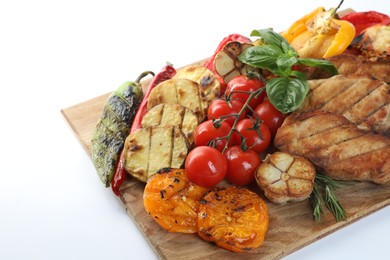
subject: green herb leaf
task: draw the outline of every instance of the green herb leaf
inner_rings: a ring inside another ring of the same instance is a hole
[[[337,198],[332,187],[328,186],[326,186],[325,189],[325,202],[327,207],[332,213],[335,217],[337,222],[341,221],[346,219],[347,215],[343,207]]]
[[[338,74],[338,70],[337,69],[330,61],[318,59],[304,58],[298,58],[298,64],[300,64],[312,67],[316,67],[322,69],[326,71],[332,75],[336,75]]]
[[[276,33],[271,29],[262,29],[258,30],[253,30],[251,34],[251,36],[256,36],[261,37],[264,42],[269,45],[277,46],[284,52],[282,53],[287,53],[291,50],[295,51],[288,43],[280,34]]]
[[[298,60],[297,59],[296,57],[287,55],[282,55],[277,58],[276,63],[280,73],[286,76],[288,76],[292,73],[291,71],[291,67],[295,64],[296,64]]]
[[[278,71],[278,68],[276,62],[278,58],[282,53],[281,49],[276,46],[270,45],[262,45],[258,46],[254,46],[247,49],[242,52],[239,56],[239,60],[249,65],[259,68],[267,69],[274,73]]]
[[[304,73],[299,71],[293,71],[295,70],[291,71],[291,75],[290,76],[294,77],[303,81],[306,81],[306,77]]]
[[[266,89],[267,95],[270,101],[280,112],[285,113],[289,113],[293,111],[299,107],[302,103],[308,92],[309,88],[307,81],[303,81],[299,79],[295,78],[284,77],[282,78],[274,78],[268,81],[266,85]]]
[[[281,47],[284,53],[289,55],[291,56],[298,57],[298,54],[294,48],[286,41],[282,41],[281,43]]]
[[[321,222],[322,220],[322,216],[324,213],[324,204],[325,204],[318,189],[317,184],[314,184],[313,190],[309,197],[310,203],[313,209],[313,217],[316,222]]]
[[[317,172],[315,180],[313,191],[310,196],[310,200],[313,211],[313,216],[316,221],[321,221],[321,217],[324,213],[324,204],[328,208],[335,218],[337,222],[343,220],[347,219],[347,214],[345,210],[340,202],[336,196],[335,191],[338,188],[340,188],[351,185],[353,183],[349,182],[336,181],[325,175]],[[324,198],[321,197],[324,192]]]
[[[305,58],[299,58],[297,53],[293,47],[279,34],[270,29],[252,30],[251,36],[256,36],[261,38],[261,45],[251,47],[242,52],[237,58],[243,63],[258,68],[268,70],[275,75],[281,77],[272,79],[266,84],[266,91],[271,102],[281,113],[289,113],[297,109],[302,103],[308,92],[309,88],[305,75],[301,72],[292,69],[294,65],[302,65],[319,68],[328,72],[332,75],[339,74],[334,65],[328,61],[324,60]]]

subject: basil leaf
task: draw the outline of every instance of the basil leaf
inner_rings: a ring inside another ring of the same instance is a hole
[[[273,72],[278,70],[276,62],[278,58],[281,54],[281,50],[277,46],[265,45],[260,45],[251,47],[250,47],[242,52],[238,57],[239,60],[244,63],[258,68],[264,68],[269,70]]]
[[[268,81],[266,85],[266,89],[267,95],[271,103],[281,112],[286,114],[291,112],[297,109],[301,105],[305,98],[308,92],[309,88],[308,84],[306,80],[303,81],[296,78],[292,78],[285,77],[281,78],[275,78]]]
[[[282,42],[281,38],[283,38],[278,34],[274,33],[272,29],[262,29],[258,30],[253,30],[251,34],[251,36],[258,36],[262,38],[267,44],[272,45],[281,46],[281,42]]]
[[[285,54],[286,55],[279,56],[277,60],[276,61],[277,66],[279,69],[281,76],[286,76],[288,77],[291,73],[291,67],[295,64],[296,64],[298,60],[297,59],[296,57],[287,55]]]
[[[298,54],[294,48],[283,38],[284,41],[281,42],[281,47],[284,53],[285,53],[291,56],[298,57]]]
[[[330,61],[326,60],[317,59],[305,58],[298,58],[298,64],[300,64],[312,67],[316,67],[322,69],[326,71],[332,75],[336,75],[338,74],[338,70],[337,69]]]
[[[306,75],[302,72],[298,71],[293,71],[295,70],[291,71],[291,76],[303,81],[307,80],[306,79]]]
[[[253,30],[251,34],[251,36],[256,36],[261,37],[264,42],[269,45],[272,45],[277,46],[281,49],[283,53],[288,54],[292,56],[298,56],[297,52],[296,51],[280,34],[276,33],[271,29],[262,29],[258,30]]]

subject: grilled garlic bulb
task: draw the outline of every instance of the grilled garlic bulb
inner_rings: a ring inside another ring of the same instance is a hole
[[[312,163],[308,160],[302,157],[294,156],[290,154],[282,152],[277,152],[268,155],[259,167],[255,175],[257,183],[264,192],[265,196],[274,203],[283,204],[289,201],[301,201],[309,197],[313,189],[316,171]]]

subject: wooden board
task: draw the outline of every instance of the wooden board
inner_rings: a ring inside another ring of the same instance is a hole
[[[237,257],[263,259],[278,259],[291,253],[353,222],[390,204],[390,184],[382,186],[369,183],[361,183],[336,191],[346,209],[348,216],[347,221],[336,222],[331,214],[327,212],[321,223],[313,222],[312,213],[308,200],[297,203],[288,203],[284,205],[276,205],[266,200],[270,219],[269,228],[264,244],[259,248],[244,254],[237,254],[217,247],[202,240],[195,235],[168,233],[161,229],[147,213],[144,208],[142,199],[144,184],[128,177],[122,187],[123,195],[121,199],[129,215],[139,227],[158,255],[163,259],[186,259],[189,255],[193,259],[215,258],[232,259]],[[106,100],[109,94],[106,94],[68,108],[61,111],[74,133],[88,154],[90,150],[92,132],[101,113]],[[258,188],[256,191],[262,196]],[[254,185],[253,190],[257,189]]]

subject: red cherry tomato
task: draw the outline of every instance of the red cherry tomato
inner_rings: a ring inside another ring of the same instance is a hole
[[[268,99],[266,100],[265,100],[256,107],[254,111],[260,119],[262,119],[267,126],[268,126],[272,136],[273,138],[275,135],[277,130],[282,124],[286,116],[286,115],[277,110],[271,103]]]
[[[245,75],[239,75],[230,80],[228,84],[225,92],[225,96],[229,96],[231,94],[232,99],[235,99],[245,103],[248,98],[250,94],[248,94],[264,87],[265,85],[263,81],[256,77],[249,77]],[[254,98],[249,102],[249,106],[254,109],[258,104],[262,102],[265,96],[265,88],[264,91],[255,98]],[[249,92],[247,93],[238,93],[239,92]],[[231,93],[236,91],[237,93]]]
[[[246,139],[246,143],[248,147],[249,148],[259,154],[266,150],[270,143],[271,138],[271,134],[269,129],[267,125],[263,122],[264,123],[261,123],[259,127],[255,127],[258,129],[253,129],[255,120],[247,118],[238,122],[236,126],[237,131]],[[261,136],[258,134],[258,130],[260,132]]]
[[[244,105],[243,103],[237,100],[233,100],[227,101],[223,99],[216,99],[211,102],[208,109],[208,119],[218,119],[223,116],[226,116],[223,120],[230,124],[231,126],[233,125],[235,120],[236,120],[236,116],[232,116],[238,114]],[[239,119],[240,120],[245,118],[246,116],[246,112],[244,111],[241,115]]]
[[[195,146],[206,146],[210,144],[210,141],[214,140],[218,138],[224,137],[228,135],[231,129],[231,127],[227,122],[223,121],[221,123],[219,127],[215,128],[213,123],[211,119],[201,123],[197,128],[195,132],[195,135],[194,140]],[[220,151],[222,151],[225,146],[227,139],[223,139],[215,141],[214,147]],[[234,141],[233,137],[229,143],[229,145],[232,145]]]
[[[227,160],[225,156],[219,151],[213,147],[205,146],[200,146],[194,148],[188,155],[185,164],[185,169],[187,173],[189,180],[194,183],[203,187],[209,188],[219,183],[225,177],[227,170]]]
[[[227,163],[228,167],[226,175],[226,179],[231,183],[237,185],[246,185],[251,183],[255,178],[255,172],[257,168],[260,164],[261,160],[258,155],[253,150],[242,151],[239,146],[231,146],[223,153],[227,159]]]

